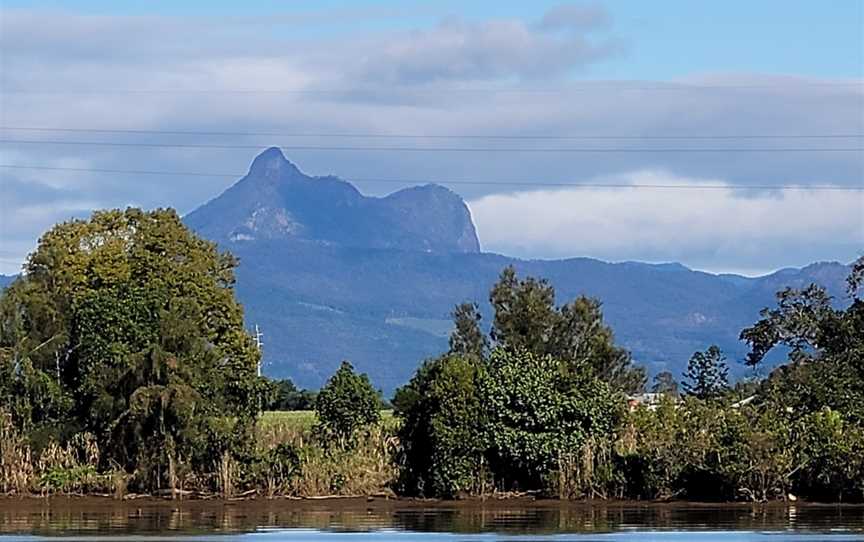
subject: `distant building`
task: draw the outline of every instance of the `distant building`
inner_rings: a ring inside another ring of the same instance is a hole
[[[644,393],[636,395],[628,396],[627,403],[631,412],[640,406],[643,406],[652,411],[656,410],[660,405],[665,397],[671,398],[675,402],[677,403],[679,399],[677,395],[662,393]]]
[[[754,394],[744,399],[739,401],[732,404],[731,407],[736,409],[749,404],[754,401],[757,397],[758,396]]]

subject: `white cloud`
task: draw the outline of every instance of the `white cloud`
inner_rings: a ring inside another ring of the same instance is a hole
[[[574,8],[569,10],[548,12],[540,24],[533,25],[517,19],[494,19],[475,23],[453,18],[445,20],[431,29],[418,29],[407,35],[395,36],[373,47],[368,47],[357,69],[350,71],[353,79],[359,78],[379,83],[423,83],[433,81],[458,81],[485,80],[509,77],[528,79],[542,78],[559,75],[619,53],[622,47],[614,40],[593,40],[586,35],[586,31],[599,26],[605,19],[605,12],[598,9],[587,11]]]
[[[680,185],[683,189],[663,189],[599,188],[543,190],[485,196],[469,202],[484,249],[530,257],[585,255],[615,260],[640,259],[655,261],[680,261],[698,268],[725,272],[734,261],[736,270],[766,271],[778,265],[802,265],[832,248],[848,252],[864,248],[864,194],[859,192],[799,190],[742,193],[731,188],[696,188],[702,185],[725,185],[722,181],[678,177],[660,172],[641,171],[599,181],[641,185]]]
[[[614,23],[601,8],[564,6],[527,20],[495,18],[483,20],[449,19],[408,32],[387,30],[366,32],[369,27],[323,39],[272,26],[292,22],[278,16],[262,21],[214,18],[95,16],[48,10],[4,10],[0,38],[6,68],[0,74],[3,97],[3,124],[10,126],[307,133],[397,133],[531,135],[822,134],[858,132],[862,87],[822,85],[836,81],[764,74],[701,74],[678,82],[572,82],[567,75],[614,52]],[[864,177],[862,153],[633,153],[625,154],[511,153],[445,153],[288,151],[288,156],[310,174],[335,174],[346,178],[469,179],[498,182],[586,179],[648,169],[670,171],[686,179],[718,178],[737,185],[796,182],[859,185]],[[645,215],[643,210],[659,205],[667,209],[683,197],[717,197],[728,204],[740,198],[720,192],[616,192],[604,195],[646,222],[645,227],[615,224],[603,214],[594,217],[610,232],[667,230],[666,244],[647,239],[639,245],[609,235],[568,244],[555,236],[580,238],[560,225],[549,224],[543,206],[526,209],[526,232],[513,227],[511,241],[493,231],[494,222],[477,209],[481,236],[489,249],[548,257],[590,254],[615,259],[679,259],[713,266],[727,256],[726,265],[770,267],[788,264],[792,253],[815,259],[856,256],[861,235],[845,234],[846,242],[818,235],[833,230],[814,216],[812,231],[778,237],[776,254],[750,239],[751,249],[699,234],[708,247],[676,235],[677,215]],[[185,214],[234,182],[224,177],[151,176],[10,169],[15,179],[0,177],[0,248],[30,246],[52,222],[83,202],[115,207],[136,200],[146,207],[173,206]],[[179,172],[243,173],[256,151],[252,149],[225,150],[8,144],[0,157],[4,164]],[[497,141],[435,140],[363,140],[364,145],[422,146],[681,147],[851,146],[848,140],[634,141]],[[148,141],[215,144],[352,146],[359,140],[326,138],[94,134],[9,131],[5,139]],[[459,192],[477,205],[503,205],[510,196],[493,196],[499,185],[459,185]],[[825,224],[835,220],[832,204],[848,210],[849,194],[819,195],[810,200],[825,206]],[[645,92],[620,87],[675,87],[682,84],[740,85],[744,88]],[[552,92],[490,92],[482,90],[511,84],[550,88]],[[35,203],[46,207],[14,225],[8,216]],[[400,185],[362,183],[364,192],[380,195]],[[574,196],[558,192],[552,199],[602,198],[603,194],[579,190]],[[363,13],[343,12],[300,16],[353,18]],[[282,93],[281,89],[334,90],[338,92]],[[522,203],[541,197],[538,191],[518,197]],[[13,89],[42,89],[48,92],[18,93]],[[689,203],[675,211],[685,218]],[[597,230],[587,219],[580,226]]]

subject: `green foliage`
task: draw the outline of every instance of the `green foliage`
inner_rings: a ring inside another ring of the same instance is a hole
[[[847,292],[850,297],[857,298],[859,292],[864,282],[864,256],[860,256],[852,265],[852,269],[847,279]]]
[[[695,352],[688,362],[687,370],[684,375],[687,380],[683,384],[684,390],[689,394],[701,399],[709,399],[718,397],[728,390],[728,369],[725,357],[717,346],[713,345],[703,352]]]
[[[582,371],[573,371],[569,365],[548,355],[540,356],[524,351],[512,352],[503,348],[494,350],[488,365],[487,377],[483,379],[481,393],[487,413],[491,460],[499,482],[505,487],[528,489],[544,489],[546,474],[557,468],[559,459],[568,454],[575,454],[590,437],[607,437],[612,434],[616,421],[617,401],[605,383]]]
[[[485,356],[489,347],[489,341],[480,326],[481,318],[478,306],[472,303],[462,303],[455,308],[452,314],[454,329],[449,338],[449,354],[473,355],[478,358]]]
[[[408,493],[432,496],[452,496],[460,493],[481,494],[489,481],[501,489],[538,490],[554,494],[553,473],[561,468],[561,463],[580,454],[586,445],[610,439],[615,426],[620,404],[607,385],[588,372],[573,371],[567,363],[528,352],[496,348],[487,361],[473,356],[450,355],[425,363],[409,384],[398,392],[394,402],[402,422],[400,437],[403,447],[402,461],[403,487]]]
[[[613,389],[636,394],[644,390],[646,377],[644,369],[633,365],[629,352],[615,345],[612,330],[604,323],[600,301],[582,296],[560,307],[556,307],[554,289],[546,280],[529,277],[520,281],[512,267],[507,267],[502,272],[498,281],[491,290],[489,299],[494,311],[494,317],[490,337],[494,346],[514,351],[524,350],[539,356],[549,355],[570,365],[573,371],[591,370],[598,377],[611,385]],[[467,351],[463,345],[470,344],[474,353],[486,351],[486,342],[479,341],[479,315],[471,305],[460,305],[454,313],[456,329],[451,339],[451,352],[457,353]]]
[[[861,426],[847,421],[841,413],[826,407],[819,411],[810,413],[801,420],[801,468],[799,488],[804,493],[825,501],[864,500],[864,430]]]
[[[682,404],[664,403],[658,410],[639,409],[630,415],[629,428],[619,443],[620,463],[625,483],[621,496],[626,498],[665,499],[682,497],[695,500],[735,500],[766,501],[785,498],[789,493],[813,499],[831,501],[864,499],[864,477],[864,434],[860,427],[845,420],[842,415],[828,408],[800,417],[767,403],[734,409],[717,402],[688,398]]]
[[[831,305],[831,300],[826,291],[813,283],[803,290],[787,288],[777,294],[778,308],[761,310],[762,319],[753,326],[742,331],[739,337],[750,345],[751,350],[747,357],[747,363],[752,366],[758,365],[767,353],[778,344],[783,344],[791,349],[790,357],[794,360],[806,358],[811,347],[818,347],[824,338],[826,323],[837,316]]]
[[[402,420],[399,436],[402,443],[400,462],[402,468],[401,487],[407,494],[451,497],[461,493],[480,493],[485,480],[483,469],[487,425],[479,387],[484,374],[483,362],[473,356],[448,355],[425,363],[406,386],[400,389],[394,401],[396,413]]]
[[[763,318],[753,326],[743,331],[741,337],[752,346],[747,362],[757,365],[769,351],[780,345],[790,348],[790,363],[775,370],[763,384],[760,394],[765,400],[781,407],[794,407],[800,414],[816,412],[827,406],[859,425],[864,423],[864,357],[864,300],[855,297],[845,310],[834,309],[826,292],[814,284],[802,290],[786,289],[778,294],[778,308],[762,311]],[[854,267],[850,280],[856,275]]]
[[[316,393],[309,390],[299,390],[290,379],[285,379],[281,380],[267,380],[268,387],[264,410],[273,411],[289,411],[314,410],[315,406]]]
[[[292,481],[300,475],[300,457],[296,448],[289,443],[283,442],[267,451],[257,466],[257,476],[259,485],[265,487],[268,495],[273,496],[277,494],[290,494]]]
[[[228,417],[249,424],[258,409],[262,386],[255,373],[259,353],[243,328],[242,311],[232,292],[236,259],[188,231],[173,210],[141,210],[95,212],[91,218],[59,224],[46,233],[26,262],[24,274],[6,291],[0,301],[1,393],[13,399],[15,419],[35,435],[42,429],[55,427],[50,439],[69,439],[68,431],[86,430],[95,434],[103,444],[103,467],[110,462],[136,474],[143,487],[174,485],[177,465],[181,458],[194,458],[196,470],[208,471],[215,459],[206,453],[205,443],[219,427],[218,418]]]
[[[40,480],[40,485],[44,491],[51,493],[67,493],[86,490],[91,486],[93,480],[99,477],[95,467],[91,465],[81,465],[69,468],[61,467],[52,468],[43,474]]]
[[[378,392],[373,388],[366,374],[357,374],[350,363],[345,361],[318,394],[315,405],[320,432],[324,439],[346,447],[352,445],[358,433],[379,422],[381,403]]]

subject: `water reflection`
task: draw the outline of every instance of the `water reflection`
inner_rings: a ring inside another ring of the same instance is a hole
[[[445,533],[497,533],[537,535],[563,533],[606,533],[638,530],[685,531],[805,531],[826,532],[839,529],[864,534],[864,507],[852,507],[800,505],[709,506],[705,505],[611,504],[511,501],[439,503],[376,500],[294,501],[289,500],[220,502],[204,501],[169,502],[163,501],[120,502],[108,499],[80,498],[56,498],[52,499],[0,499],[0,533],[71,534],[167,534],[241,533],[275,529],[309,529],[335,532],[350,531],[390,530]]]

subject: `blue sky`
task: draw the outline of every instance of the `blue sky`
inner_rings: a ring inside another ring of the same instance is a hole
[[[629,53],[592,68],[582,75],[623,79],[674,78],[705,71],[766,72],[825,77],[864,77],[864,3],[859,0],[832,0],[828,3],[809,0],[733,0],[721,1],[665,0],[645,1],[615,0],[587,4],[601,6],[609,13],[615,33],[631,45]],[[492,17],[530,18],[562,3],[558,1],[477,0],[469,2],[450,0],[422,2],[399,0],[372,2],[319,0],[314,2],[259,0],[240,2],[224,0],[144,1],[38,1],[4,0],[5,7],[56,9],[92,14],[241,17],[287,14],[308,15],[301,25],[253,23],[274,34],[284,31],[307,37],[337,36],[367,31],[408,29],[431,24],[443,17],[458,16],[471,20],[483,20]],[[341,18],[335,15],[346,12],[367,13],[365,17]]]
[[[608,260],[678,261],[699,269],[757,274],[819,260],[851,261],[864,251],[864,192],[769,189],[780,186],[857,188],[864,183],[864,137],[702,140],[685,136],[864,134],[864,1],[610,1],[586,2],[448,1],[426,2],[128,1],[27,2],[6,0],[0,5],[0,96],[4,126],[115,129],[399,134],[598,135],[601,139],[560,142],[387,139],[381,145],[633,147],[647,152],[614,154],[489,152],[363,152],[286,150],[287,156],[307,173],[342,175],[368,194],[381,195],[416,182],[471,179],[523,185],[452,185],[469,202],[484,249],[525,257],[591,256]],[[0,169],[0,272],[15,272],[42,232],[53,223],[100,207],[173,206],[185,214],[232,184],[232,177],[187,177],[182,172],[242,173],[261,146],[339,146],[376,143],[342,138],[85,134],[6,130],[3,139],[39,142],[0,144],[0,163],[20,167]],[[727,190],[661,190],[553,189],[543,184],[556,181],[627,184],[724,185]],[[220,150],[60,145],[49,141],[95,141],[216,144],[250,147]],[[67,169],[164,170],[171,175],[101,174]],[[713,147],[722,152],[661,152],[662,147]],[[622,135],[661,138],[643,141],[602,139]],[[407,179],[401,184],[369,181],[375,179]],[[28,170],[27,165],[55,167],[62,170]]]

